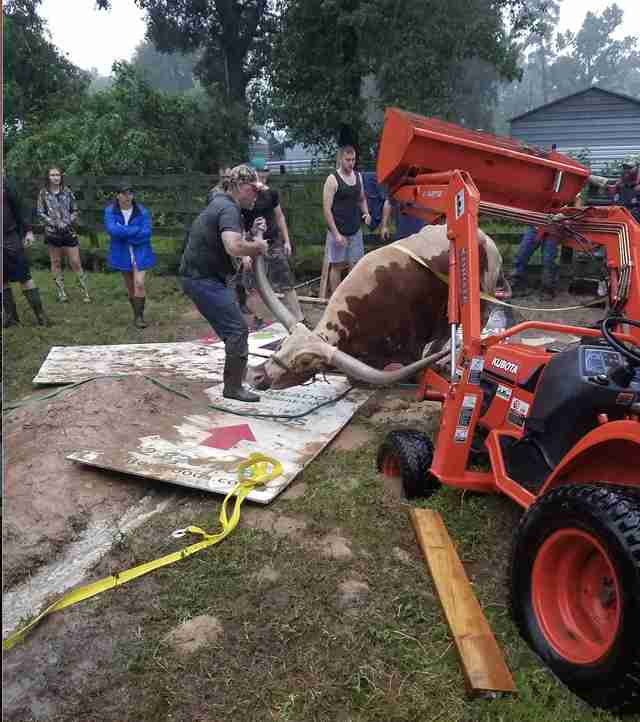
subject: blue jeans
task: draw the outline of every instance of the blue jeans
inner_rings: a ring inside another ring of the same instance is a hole
[[[227,355],[248,357],[248,327],[240,309],[235,291],[223,282],[214,278],[202,279],[195,279],[184,277],[180,279],[185,294],[191,298],[199,312],[204,316],[218,336],[224,341]]]
[[[531,225],[522,236],[517,254],[514,263],[514,269],[513,278],[516,282],[523,281],[526,275],[526,268],[531,257],[540,245],[542,252],[543,271],[542,282],[544,287],[554,287],[556,280],[556,260],[558,245],[556,240],[544,234],[541,239],[537,237],[537,229]]]

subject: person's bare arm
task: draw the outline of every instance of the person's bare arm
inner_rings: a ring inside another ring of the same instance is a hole
[[[278,227],[280,235],[284,242],[284,249],[287,256],[291,255],[292,250],[286,218],[280,205],[277,205],[274,211],[274,215],[277,227]]]
[[[360,180],[360,188],[361,188],[359,202],[362,213],[364,223],[368,226],[371,224],[371,217],[369,212],[367,199],[364,190],[364,186],[362,176],[363,175],[359,174]]]
[[[342,234],[340,234],[336,226],[334,217],[332,211],[332,207],[336,191],[338,186],[334,175],[329,175],[325,182],[323,192],[323,211],[326,222],[329,229],[336,239],[342,238]]]
[[[233,231],[223,231],[221,235],[223,244],[228,254],[232,256],[239,257],[248,256],[255,257],[266,252],[267,248],[267,242],[263,237],[262,230],[255,234],[253,241],[244,240],[243,234]]]
[[[380,233],[383,240],[387,241],[390,235],[389,226],[389,220],[391,215],[392,207],[390,201],[387,199],[385,199],[382,210],[381,227]]]

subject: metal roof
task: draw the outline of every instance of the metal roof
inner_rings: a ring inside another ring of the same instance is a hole
[[[636,98],[628,95],[604,89],[596,85],[593,85],[585,89],[569,95],[564,96],[555,100],[535,108],[517,116],[511,118],[509,122],[514,122],[539,111],[545,109],[574,97],[593,91],[597,91],[636,103],[640,106],[640,98]]]

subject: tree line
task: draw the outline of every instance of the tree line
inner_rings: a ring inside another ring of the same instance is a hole
[[[287,142],[314,146],[329,154],[339,142],[354,142],[364,159],[374,159],[384,106],[393,105],[476,128],[507,133],[506,119],[594,83],[634,95],[640,94],[640,60],[637,38],[613,39],[624,15],[614,3],[599,14],[588,13],[579,32],[557,33],[559,0],[299,0],[134,0],[146,14],[147,34],[131,61],[114,64],[110,79],[74,66],[49,40],[46,25],[38,13],[40,0],[6,0],[4,7],[4,104],[5,164],[11,171],[29,175],[43,173],[48,164],[59,164],[73,174],[216,172],[220,166],[246,156],[252,129],[259,125],[286,133]],[[109,12],[111,0],[97,0],[102,12]]]

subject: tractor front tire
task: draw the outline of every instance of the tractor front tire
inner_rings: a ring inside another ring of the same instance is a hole
[[[440,483],[436,477],[431,474],[430,469],[433,457],[433,443],[423,432],[412,430],[390,431],[379,448],[377,456],[377,467],[378,471],[389,477],[400,477],[405,495],[408,499],[419,497],[429,497],[440,488]]]
[[[513,618],[521,634],[533,649],[567,687],[591,705],[622,714],[640,712],[640,496],[633,489],[603,484],[567,485],[551,491],[535,502],[525,514],[515,534],[510,569],[510,605]]]

